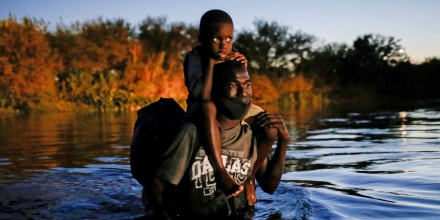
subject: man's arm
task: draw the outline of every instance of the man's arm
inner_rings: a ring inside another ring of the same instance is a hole
[[[265,129],[265,140],[260,143],[267,146],[261,146],[267,149],[269,144],[274,142],[272,141],[276,139],[277,145],[274,153],[271,158],[267,155],[263,155],[267,158],[263,160],[255,176],[262,190],[268,193],[273,193],[278,186],[282,176],[284,169],[286,152],[289,139],[289,134],[284,122],[281,116],[273,113],[265,112],[262,116],[258,117],[256,123],[261,127]],[[277,134],[277,137],[273,136]]]

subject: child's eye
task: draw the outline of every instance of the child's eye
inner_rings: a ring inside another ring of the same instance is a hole
[[[213,37],[212,40],[213,42],[218,43],[222,40],[221,38],[217,37]],[[227,37],[225,40],[226,42],[231,43],[233,40],[233,38],[231,37]]]

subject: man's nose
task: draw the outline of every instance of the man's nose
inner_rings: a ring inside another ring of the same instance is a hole
[[[237,94],[237,95],[241,97],[245,97],[249,95],[248,94],[246,91],[247,91],[245,87],[247,86],[245,85],[240,85],[239,87],[238,85]]]

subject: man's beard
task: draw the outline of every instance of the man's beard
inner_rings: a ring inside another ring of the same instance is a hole
[[[217,102],[217,106],[222,113],[227,117],[231,119],[243,119],[249,110],[251,105],[251,101],[249,101],[245,103],[240,99],[242,98],[219,98],[221,99]]]

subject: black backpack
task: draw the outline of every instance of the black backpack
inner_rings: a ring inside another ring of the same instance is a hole
[[[159,100],[144,107],[137,111],[138,118],[135,123],[134,128],[132,142],[130,146],[130,166],[132,175],[138,182],[144,186],[147,181],[151,180],[159,165],[163,154],[168,147],[174,140],[174,138],[187,120],[186,113],[178,103],[172,98],[160,98]]]

